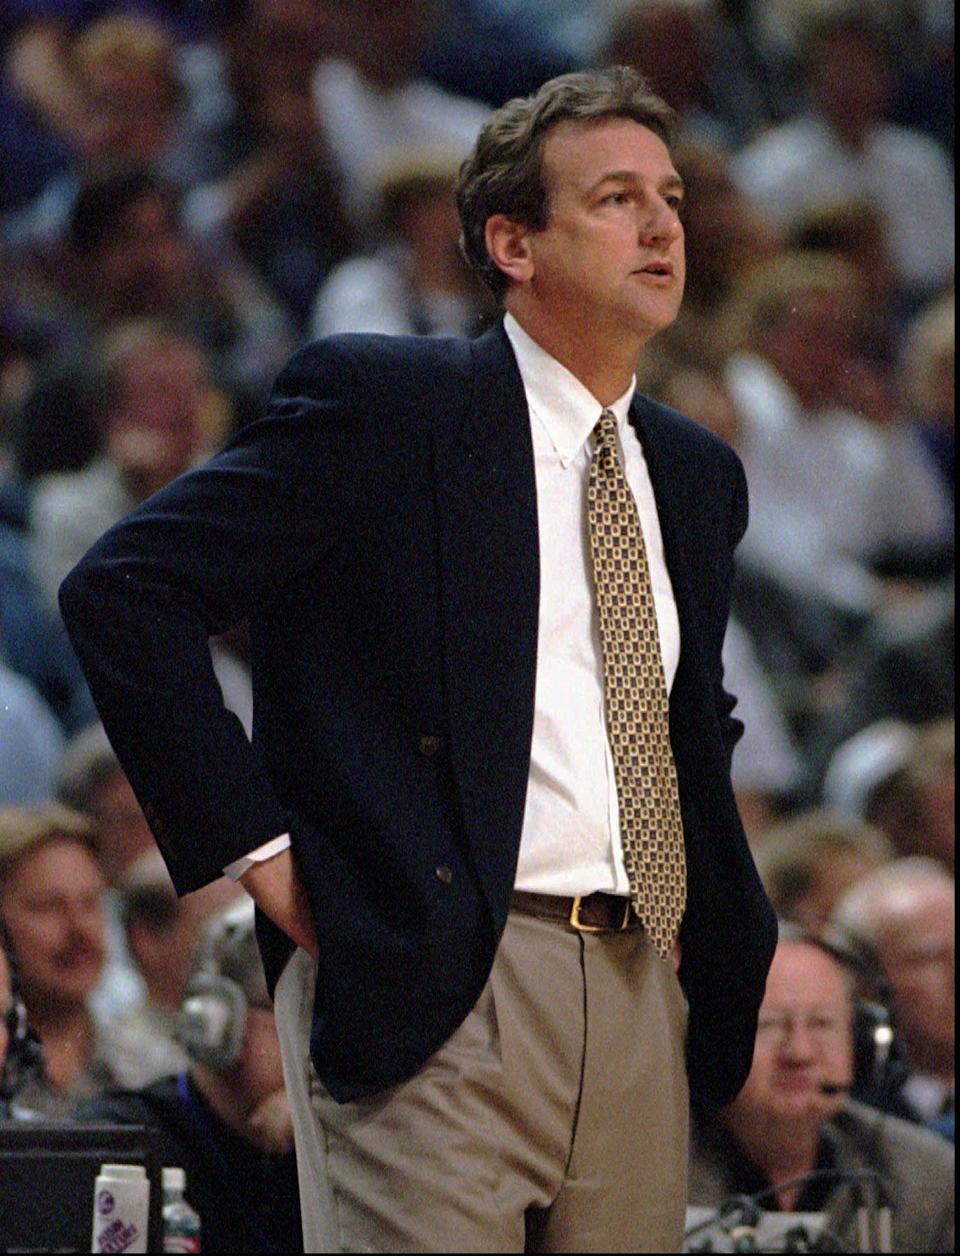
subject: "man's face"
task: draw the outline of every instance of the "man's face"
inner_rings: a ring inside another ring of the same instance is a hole
[[[50,841],[20,858],[0,890],[0,911],[20,960],[24,999],[31,1013],[70,1009],[83,1004],[100,978],[107,950],[103,904],[103,878],[95,858],[85,846],[71,839]]]
[[[918,1066],[925,1057],[952,1057],[955,1039],[955,895],[951,886],[941,888],[925,887],[904,901],[903,909],[893,913],[875,942],[878,956],[891,986],[898,1024],[907,1042],[910,1053],[918,1057]]]
[[[641,344],[676,319],[685,281],[684,234],[678,213],[683,187],[664,142],[651,130],[629,119],[611,118],[592,123],[561,122],[548,134],[543,146],[543,170],[547,193],[547,227],[526,235],[533,267],[529,290],[542,309],[571,329],[584,327],[622,341],[625,335]]]
[[[200,415],[204,383],[204,366],[200,353],[188,342],[171,339],[162,343],[149,345],[132,355],[122,370],[117,404],[108,419],[108,448],[115,461],[126,472],[147,474],[166,481],[186,471],[199,452],[201,435]]]
[[[801,942],[786,942],[779,945],[771,967],[761,1008],[753,1064],[749,1078],[734,1105],[739,1117],[765,1124],[773,1122],[816,1124],[830,1116],[843,1099],[821,1093],[823,1084],[849,1085],[853,1072],[852,1007],[846,976],[837,962],[817,947]]]
[[[196,260],[191,246],[178,224],[174,207],[161,195],[147,192],[119,215],[111,233],[90,255],[86,263],[85,284],[90,296],[110,319],[149,317],[176,313],[191,294],[196,270]]]
[[[176,107],[169,84],[161,71],[130,63],[118,58],[108,58],[88,66],[82,81],[83,102],[86,108],[85,157],[102,162],[145,161],[159,157],[170,142],[176,123]]]

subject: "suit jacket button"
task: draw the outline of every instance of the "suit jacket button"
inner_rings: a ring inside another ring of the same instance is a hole
[[[441,749],[441,739],[437,736],[428,734],[420,736],[418,745],[419,751],[424,757],[435,757]]]
[[[452,884],[453,874],[450,868],[445,865],[440,865],[435,870],[435,875],[440,882],[446,885]]]

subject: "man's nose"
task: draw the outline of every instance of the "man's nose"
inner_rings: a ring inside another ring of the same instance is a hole
[[[643,209],[640,228],[642,240],[672,243],[682,234],[682,227],[676,207],[670,204],[662,198],[656,196]]]
[[[817,1054],[819,1044],[811,1028],[800,1020],[790,1020],[784,1027],[780,1047],[781,1055],[793,1062],[809,1060]]]

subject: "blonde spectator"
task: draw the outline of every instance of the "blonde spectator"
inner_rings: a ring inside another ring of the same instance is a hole
[[[100,1092],[117,1081],[108,1059],[108,1043],[95,1022],[88,1001],[102,973],[106,954],[106,924],[103,899],[104,885],[94,828],[81,816],[57,805],[0,808],[0,923],[8,933],[20,961],[24,1001],[30,1018],[43,1043],[43,1071],[20,1097],[26,1106],[47,1116],[66,1116],[78,1100]]]
[[[811,810],[795,816],[768,830],[754,848],[757,866],[772,904],[781,918],[794,922],[813,935],[819,936],[829,920],[838,899],[867,874],[881,867],[893,857],[893,848],[880,830],[862,821],[822,810]]]

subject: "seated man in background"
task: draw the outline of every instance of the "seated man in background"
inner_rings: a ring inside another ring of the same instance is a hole
[[[897,1113],[924,1123],[936,1121],[955,1109],[955,882],[938,861],[920,856],[896,860],[864,878],[844,895],[835,908],[831,923],[858,944],[873,951],[889,984],[897,1026],[905,1045],[910,1074],[897,1097],[905,1107]]]
[[[184,1167],[187,1198],[200,1215],[204,1252],[269,1252],[302,1250],[300,1214],[292,1129],[286,1101],[277,1032],[255,939],[253,901],[245,897],[210,918],[197,951],[178,1022],[178,1036],[191,1061],[187,1071],[163,1079],[138,1092],[117,1091],[80,1105],[75,1115],[81,1120],[150,1125],[158,1130],[162,1163]]]
[[[863,1188],[868,1204],[886,1200],[891,1207],[894,1252],[952,1252],[954,1248],[953,1150],[942,1138],[843,1098],[854,1078],[853,1012],[850,975],[838,957],[817,941],[784,929],[774,958],[761,1008],[752,1071],[737,1100],[723,1111],[696,1112],[691,1148],[690,1203],[717,1207],[730,1196],[766,1192],[759,1202],[766,1211],[826,1212],[827,1250],[859,1250],[855,1211],[859,1192],[850,1175],[868,1171],[880,1175],[878,1183],[866,1182]]]
[[[106,952],[103,875],[98,857],[95,830],[79,815],[59,806],[0,808],[0,925],[7,931],[20,961],[24,1003],[43,1044],[43,1069],[21,1094],[24,1105],[47,1117],[67,1116],[79,1099],[94,1095],[117,1081],[109,1059],[109,1042],[99,1029],[89,1006],[89,997],[100,979]]]

